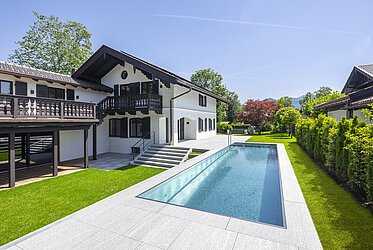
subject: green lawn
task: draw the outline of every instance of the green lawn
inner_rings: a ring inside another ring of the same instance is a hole
[[[4,244],[44,226],[89,205],[137,183],[163,171],[163,169],[138,166],[129,166],[122,169],[109,171],[93,169],[89,169],[63,176],[29,184],[0,192],[0,245]]]
[[[272,134],[265,134],[263,135],[256,135],[249,139],[250,142],[263,142],[284,143],[299,183],[311,214],[322,244],[325,249],[373,249],[373,217],[369,210],[361,206],[357,200],[347,191],[336,183],[328,174],[318,167],[315,163],[298,145],[295,138],[291,138],[286,135]]]

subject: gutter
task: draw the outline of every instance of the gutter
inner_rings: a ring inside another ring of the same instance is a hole
[[[187,91],[180,94],[176,96],[171,98],[170,101],[170,139],[171,145],[174,145],[173,130],[173,112],[174,100],[182,96],[187,94],[192,91],[192,87],[189,87],[189,89]]]

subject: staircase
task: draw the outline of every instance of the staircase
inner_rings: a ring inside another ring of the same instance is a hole
[[[151,146],[144,152],[135,159],[134,164],[139,165],[157,166],[158,167],[171,168],[176,166],[185,161],[187,157],[191,150],[192,149],[181,147],[175,147],[173,146],[155,144]]]

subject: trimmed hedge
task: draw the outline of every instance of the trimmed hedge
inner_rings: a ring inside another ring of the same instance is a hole
[[[340,180],[347,183],[350,188],[361,193],[363,197],[366,197],[368,201],[373,201],[373,125],[366,125],[365,122],[358,121],[356,116],[352,119],[348,120],[344,118],[338,122],[334,119],[321,113],[317,118],[309,118],[298,120],[296,127],[296,136],[298,144],[313,158],[318,162],[328,168]]]

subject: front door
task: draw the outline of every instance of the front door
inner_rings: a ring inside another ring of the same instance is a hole
[[[179,129],[178,133],[179,137],[179,140],[184,140],[184,118],[181,118],[179,121]]]

